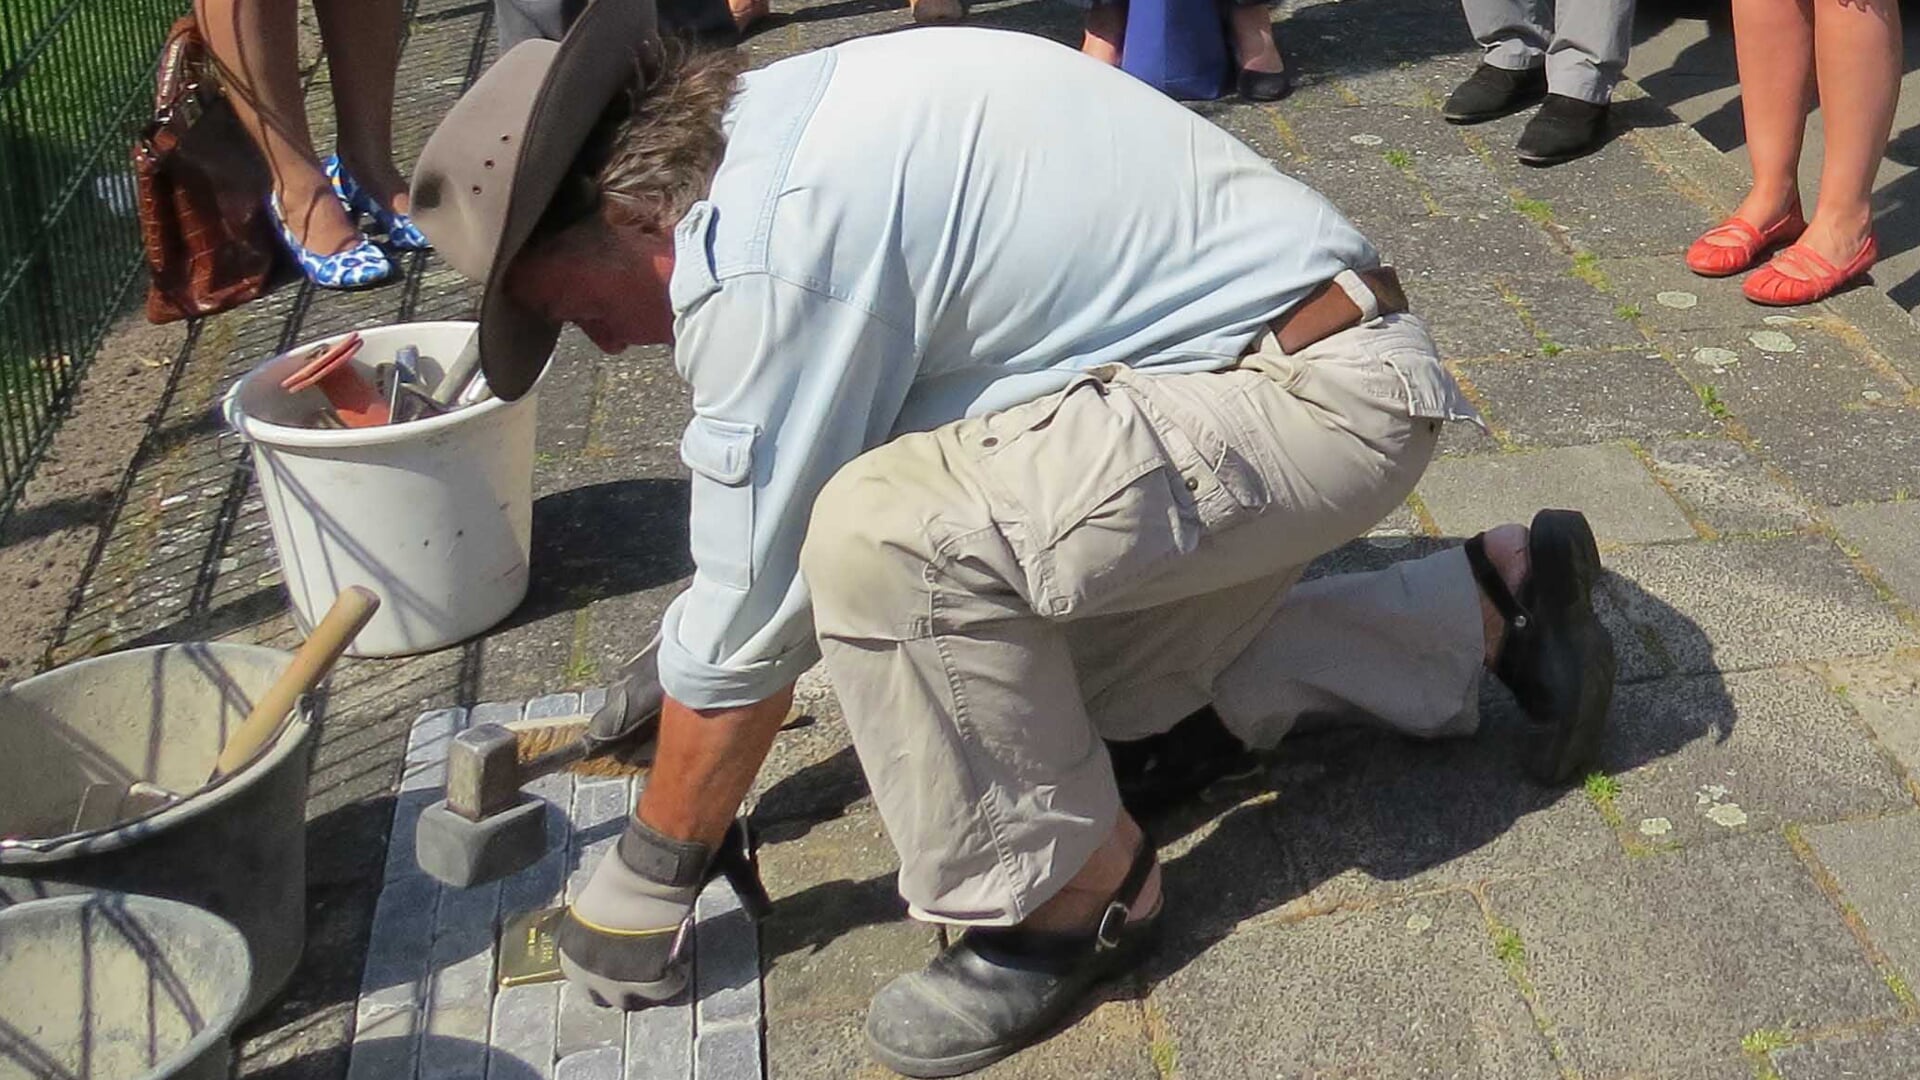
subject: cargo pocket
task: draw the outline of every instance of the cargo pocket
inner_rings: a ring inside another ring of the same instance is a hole
[[[980,458],[992,485],[993,516],[1022,564],[1034,612],[1052,619],[1098,612],[1119,602],[1129,588],[1154,575],[1174,557],[1198,546],[1200,527],[1191,496],[1168,459],[1155,430],[1133,396],[1089,377],[1058,395],[992,417],[974,434]]]
[[[681,460],[695,473],[691,485],[690,552],[701,575],[718,584],[745,591],[752,583],[752,540],[754,533],[753,451],[759,430],[755,426],[696,415],[685,431],[680,445]]]
[[[1381,359],[1398,377],[1405,393],[1409,416],[1422,419],[1469,422],[1486,431],[1486,427],[1476,408],[1466,398],[1449,372],[1432,352],[1412,347],[1400,347],[1383,352]]]

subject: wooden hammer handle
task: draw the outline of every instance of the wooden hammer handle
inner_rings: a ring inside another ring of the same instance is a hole
[[[300,697],[321,682],[381,604],[376,594],[362,586],[350,586],[343,591],[294,656],[289,666],[261,697],[221,751],[212,776],[216,779],[245,764],[274,737],[286,715],[294,708]]]

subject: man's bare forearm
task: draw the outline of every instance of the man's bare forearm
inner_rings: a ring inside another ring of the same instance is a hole
[[[696,711],[669,697],[663,706],[656,757],[637,810],[644,824],[667,837],[717,845],[731,823],[791,708],[793,690],[791,686],[756,704],[732,709]]]

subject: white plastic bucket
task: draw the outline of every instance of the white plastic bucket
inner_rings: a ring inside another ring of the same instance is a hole
[[[430,419],[373,428],[317,429],[298,425],[325,403],[317,388],[288,395],[279,382],[299,367],[302,355],[345,334],[299,346],[258,366],[230,390],[224,403],[227,420],[251,445],[259,484],[286,585],[302,629],[311,629],[344,586],[359,584],[375,590],[382,605],[348,652],[357,656],[397,656],[429,651],[464,640],[493,626],[520,604],[528,588],[537,386],[512,403],[495,398]],[[419,349],[422,380],[432,387],[478,328],[473,322],[422,322],[361,330],[364,344],[351,362],[365,378],[409,343]]]

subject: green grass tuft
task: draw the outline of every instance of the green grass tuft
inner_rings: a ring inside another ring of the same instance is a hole
[[[1513,200],[1513,206],[1520,213],[1541,226],[1552,224],[1553,216],[1550,205],[1545,201],[1515,196]]]
[[[1610,805],[1620,794],[1622,789],[1617,779],[1600,772],[1594,772],[1586,777],[1583,783],[1583,787],[1589,799],[1597,805]]]
[[[1543,355],[1550,358],[1559,355],[1565,351],[1565,347],[1556,342],[1550,341],[1542,342],[1541,351]]]
[[[1412,161],[1411,156],[1403,150],[1393,149],[1385,152],[1384,157],[1388,164],[1397,170],[1406,171],[1411,167]]]
[[[1758,1056],[1762,1056],[1792,1045],[1792,1036],[1787,1030],[1761,1028],[1741,1037],[1741,1047],[1746,1053]]]
[[[1504,964],[1511,968],[1517,968],[1525,965],[1526,955],[1523,940],[1517,931],[1509,927],[1502,926],[1496,929],[1494,940],[1494,948],[1497,958]]]
[[[1715,418],[1724,419],[1731,415],[1730,410],[1720,398],[1716,387],[1710,384],[1704,384],[1696,388],[1696,394],[1704,408]]]
[[[1616,314],[1621,318],[1629,321],[1636,320],[1642,317],[1643,313],[1639,307],[1631,304],[1621,304],[1616,309]]]

